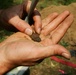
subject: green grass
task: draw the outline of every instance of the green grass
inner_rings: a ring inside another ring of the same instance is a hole
[[[69,43],[64,41],[63,39],[60,43],[60,45],[65,46],[63,47],[68,47],[69,45]]]
[[[22,0],[13,0],[14,2],[14,4],[20,4],[24,1]]]

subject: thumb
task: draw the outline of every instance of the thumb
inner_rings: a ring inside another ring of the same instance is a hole
[[[14,17],[9,20],[9,23],[13,25],[15,27],[20,31],[25,33],[29,35],[32,35],[32,29],[29,24],[21,19],[17,16]]]
[[[42,57],[46,57],[44,58],[49,57],[55,55],[60,55],[68,59],[71,57],[70,52],[66,50],[63,46],[57,45],[53,45],[51,46],[43,47],[40,49],[42,53],[42,55],[41,53]]]

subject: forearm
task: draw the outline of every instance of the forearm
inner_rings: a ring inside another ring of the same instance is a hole
[[[4,51],[5,47],[1,44],[0,45],[0,75],[3,75],[12,69],[14,66],[10,63],[9,62],[6,57]]]
[[[6,16],[8,15],[4,14],[5,10],[0,10],[0,29],[5,29],[11,31],[15,31],[13,32],[18,31],[15,27],[11,25],[5,20],[5,16]]]
[[[5,25],[5,23],[3,19],[3,13],[2,15],[3,11],[3,10],[0,9],[0,29],[4,29]]]
[[[14,66],[11,65],[9,65],[3,62],[5,61],[1,61],[1,59],[0,58],[0,75],[3,75],[10,71],[12,68]],[[11,67],[9,66],[13,66]]]
[[[1,14],[3,10],[1,8],[0,11],[0,26],[1,28],[2,23],[1,15],[3,14]]]
[[[0,11],[0,15],[2,11],[2,10],[1,8]]]
[[[8,65],[4,64],[4,63],[0,58],[0,75],[1,75],[5,74],[8,70],[8,68],[6,66]]]

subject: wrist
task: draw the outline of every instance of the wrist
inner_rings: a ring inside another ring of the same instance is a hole
[[[1,45],[0,46],[0,75],[2,75],[6,73],[12,69],[13,68],[15,67],[9,62],[5,56],[4,50],[4,46],[3,49]]]

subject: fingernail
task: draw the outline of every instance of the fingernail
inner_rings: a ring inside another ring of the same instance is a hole
[[[41,29],[42,28],[38,28],[37,32],[40,33]]]
[[[32,35],[32,30],[28,28],[25,30],[25,32],[26,34],[31,35]]]
[[[69,59],[71,58],[71,55],[66,53],[62,53],[62,57],[63,56]]]

